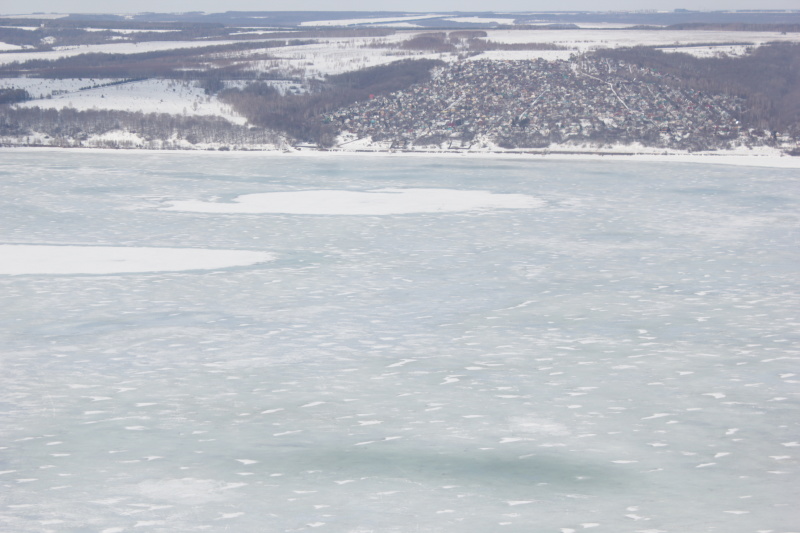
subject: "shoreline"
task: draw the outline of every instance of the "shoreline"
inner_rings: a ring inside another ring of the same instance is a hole
[[[305,147],[299,147],[288,150],[275,149],[229,150],[224,151],[199,149],[173,150],[157,150],[133,148],[54,147],[46,146],[0,146],[0,153],[65,152],[106,154],[115,153],[138,154],[166,154],[203,155],[227,157],[235,156],[260,157],[435,157],[516,160],[646,162],[669,162],[714,164],[776,168],[800,168],[800,157],[788,155],[776,149],[762,149],[743,151],[724,150],[692,153],[652,149],[632,150],[628,146],[626,151],[616,150],[545,149],[515,150],[414,150],[362,149],[354,150],[332,149],[323,150]]]

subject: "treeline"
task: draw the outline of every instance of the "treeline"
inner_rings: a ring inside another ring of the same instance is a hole
[[[120,33],[110,30],[89,31],[78,28],[47,28],[41,27],[31,30],[9,27],[0,27],[0,42],[32,48],[38,51],[45,51],[50,50],[57,46],[76,46],[128,42],[165,41],[189,41],[211,37],[227,38],[226,32],[211,32],[204,30],[146,31],[126,34],[121,38]]]
[[[570,48],[550,43],[540,43],[536,42],[530,43],[503,43],[487,40],[476,39],[469,42],[469,50],[472,52],[480,52],[498,50],[512,51],[525,50],[546,50],[550,51],[557,50],[567,50]]]
[[[211,76],[222,77],[229,79],[253,79],[257,75],[248,69],[246,64],[236,64],[223,57],[213,59],[213,54],[224,54],[261,49],[268,50],[284,46],[295,46],[303,44],[310,44],[314,41],[269,41],[267,42],[247,42],[191,48],[184,48],[131,54],[91,53],[51,60],[38,59],[21,62],[15,62],[0,66],[0,77],[33,77],[62,79],[67,78],[159,78],[182,79],[204,79]],[[209,63],[218,65],[216,69],[209,67]]]
[[[724,57],[700,58],[681,53],[665,53],[649,47],[639,47],[620,49],[608,49],[597,51],[595,55],[625,62],[654,71],[660,83],[666,83],[703,92],[732,95],[744,98],[746,102],[745,110],[739,118],[746,126],[778,132],[787,132],[795,136],[800,133],[800,44],[786,43],[776,43],[756,48],[751,54],[739,57]]]
[[[24,89],[12,88],[0,88],[0,105],[17,103],[26,101],[31,99],[31,95]]]
[[[74,46],[126,42],[173,41],[194,41],[207,39],[250,40],[254,35],[237,27],[226,27],[221,24],[200,24],[103,20],[95,21],[58,19],[45,21],[20,19],[16,20],[4,19],[3,25],[0,29],[0,42],[31,48],[41,51],[51,50],[56,46]],[[296,41],[300,39],[350,37],[381,37],[393,34],[394,30],[379,28],[365,29],[310,29],[302,31],[268,31],[258,32],[258,39],[283,39]],[[13,26],[35,27],[33,29],[25,29]]]
[[[295,139],[317,143],[321,146],[329,146],[333,144],[337,131],[335,126],[319,120],[319,116],[358,101],[370,99],[380,94],[387,94],[430,79],[431,71],[435,66],[443,66],[444,62],[433,60],[404,60],[390,64],[328,77],[325,81],[305,94],[282,94],[266,83],[255,83],[243,89],[229,89],[219,93],[219,98],[229,104],[252,124],[286,133]]]
[[[709,31],[738,31],[761,32],[781,32],[785,33],[794,32],[800,32],[800,24],[776,24],[748,23],[740,22],[738,23],[688,23],[676,24],[668,26],[662,29],[669,30],[686,30]]]
[[[33,30],[28,30],[12,27],[0,27],[0,42],[23,47],[38,47],[43,45],[42,41],[47,35],[41,29]],[[14,52],[12,51],[6,51],[4,53]]]
[[[82,29],[86,28],[99,29],[123,29],[146,30],[212,30],[224,28],[225,24],[209,22],[179,22],[157,21],[140,21],[121,16],[107,15],[101,15],[97,17],[91,17],[81,14],[80,18],[64,17],[54,19],[30,17],[3,18],[3,26],[22,26],[33,27],[38,26],[48,29]]]
[[[100,136],[114,132],[123,132],[138,135],[144,142],[144,148],[179,147],[186,144],[219,144],[235,148],[258,145],[281,143],[280,136],[269,130],[237,125],[218,117],[191,116],[107,110],[92,110],[80,111],[73,109],[14,108],[4,105],[0,110],[0,137],[13,137],[21,144],[31,145],[40,143],[50,146],[86,146],[99,145],[105,147],[133,148],[138,146],[131,141],[118,141],[111,139],[88,144],[93,136]]]
[[[437,32],[435,33],[423,33],[400,43],[400,48],[408,50],[414,50],[438,52],[452,52],[456,51],[456,46],[448,40],[446,32]]]
[[[549,43],[501,43],[485,39],[487,35],[486,31],[474,30],[462,30],[449,32],[431,32],[421,34],[397,44],[401,49],[446,53],[466,52],[472,54],[478,54],[486,51],[499,50],[567,50],[565,47]]]
[[[0,29],[0,41],[21,46],[34,47],[38,50],[48,50],[55,46],[73,46],[99,44],[120,42],[120,33],[113,30],[133,30],[124,34],[124,41],[135,42],[178,40],[184,41],[202,39],[212,37],[226,37],[228,33],[240,30],[225,28],[222,24],[198,23],[140,22],[128,20],[73,20],[63,18],[59,19],[3,19],[3,25]],[[22,29],[26,27],[36,29]]]

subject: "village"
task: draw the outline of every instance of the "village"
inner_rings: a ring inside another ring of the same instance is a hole
[[[733,96],[705,93],[682,87],[653,70],[639,68],[606,58],[574,57],[570,60],[547,61],[543,59],[516,61],[465,60],[437,69],[430,81],[393,94],[376,96],[327,115],[325,121],[335,124],[340,132],[340,147],[366,140],[391,149],[405,150],[435,147],[456,150],[480,149],[493,146],[503,149],[545,148],[553,144],[591,145],[601,149],[604,145],[640,143],[646,146],[693,151],[723,149],[770,144],[793,144],[789,137],[742,127],[738,119],[744,106],[744,100]]]

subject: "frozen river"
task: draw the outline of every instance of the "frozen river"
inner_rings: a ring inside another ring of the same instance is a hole
[[[165,532],[190,531],[379,533],[432,532],[784,533],[800,531],[798,455],[800,448],[800,289],[800,176],[793,170],[671,163],[589,162],[450,158],[338,157],[12,151],[0,155],[0,532]]]

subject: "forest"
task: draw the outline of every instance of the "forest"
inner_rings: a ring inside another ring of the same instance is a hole
[[[787,132],[796,137],[800,134],[800,44],[784,43],[775,43],[756,48],[746,55],[739,57],[721,57],[699,58],[683,53],[667,53],[648,47],[606,49],[595,52],[596,56],[622,61],[639,67],[651,69],[660,76],[652,81],[712,93],[737,96],[745,99],[746,104],[740,118],[743,123],[751,127],[778,132]]]

